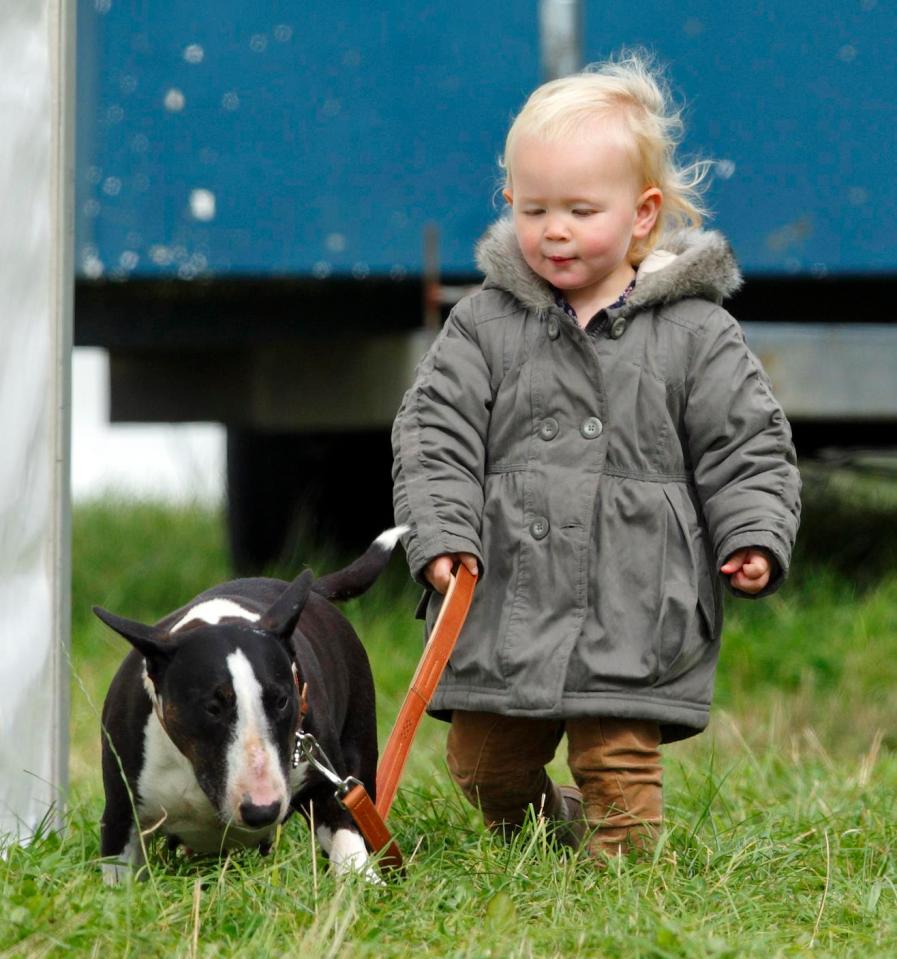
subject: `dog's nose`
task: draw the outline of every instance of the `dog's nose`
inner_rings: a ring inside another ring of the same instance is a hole
[[[240,806],[240,812],[243,822],[251,828],[260,828],[271,825],[276,822],[280,814],[281,804],[277,802],[266,805],[257,805],[245,800]]]

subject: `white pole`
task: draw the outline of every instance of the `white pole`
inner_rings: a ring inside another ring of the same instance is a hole
[[[58,828],[62,822],[68,755],[68,656],[70,621],[70,368],[72,329],[72,195],[74,72],[74,0],[4,0],[0,7],[0,340],[0,847],[7,841],[27,841],[41,825]]]
[[[584,23],[583,0],[540,0],[539,8],[540,41],[542,76],[543,81],[557,79],[582,70],[582,58]]]

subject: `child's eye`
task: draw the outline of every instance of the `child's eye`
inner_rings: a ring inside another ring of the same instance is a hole
[[[596,211],[590,208],[576,208],[572,211],[575,216],[581,217],[585,217],[593,215]]]
[[[544,211],[541,209],[535,208],[531,208],[533,209],[528,209],[524,210],[524,215],[529,216],[536,216],[541,215]]]

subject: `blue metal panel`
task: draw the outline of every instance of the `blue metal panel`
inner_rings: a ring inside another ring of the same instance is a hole
[[[871,0],[823,4],[806,1],[721,3],[716,0],[691,0],[684,4],[589,4],[585,56],[599,60],[624,42],[652,47],[669,66],[674,86],[687,100],[687,149],[721,161],[709,198],[717,214],[714,222],[731,238],[743,267],[750,272],[823,274],[897,270],[897,189],[895,135],[897,128],[897,12],[893,3]]]
[[[472,244],[495,214],[496,165],[509,118],[539,79],[536,2],[477,3],[467,0],[408,3],[261,3],[158,0],[88,0],[79,4],[79,82],[77,242],[81,275],[193,276],[204,273],[323,276],[407,275],[421,272],[423,226],[431,219],[441,227],[443,271],[472,272]],[[625,43],[643,43],[657,50],[689,104],[687,149],[722,160],[710,197],[721,228],[731,237],[746,271],[779,273],[893,271],[897,268],[893,139],[897,118],[897,16],[892,5],[861,0],[822,10],[808,2],[726,5],[696,0],[683,4],[586,4],[586,57],[596,60]]]
[[[354,275],[418,273],[422,262],[422,227],[431,219],[441,227],[443,270],[470,271],[473,241],[494,216],[495,164],[510,111],[538,79],[537,22],[532,4],[485,4],[469,0],[385,4],[348,0],[332,3],[275,3],[94,0],[80,5],[80,162],[78,170],[78,250],[81,275],[191,275],[207,271],[246,274]]]

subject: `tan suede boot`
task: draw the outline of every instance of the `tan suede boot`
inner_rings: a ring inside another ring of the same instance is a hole
[[[565,814],[566,808],[559,793],[548,777],[544,767],[552,760],[563,731],[563,722],[553,720],[536,720],[485,713],[455,710],[447,741],[447,762],[452,777],[467,799],[481,810],[486,827],[510,839],[526,821],[529,807],[551,819]]]
[[[658,724],[648,721],[598,718],[568,720],[569,764],[582,795],[590,832],[586,840],[589,854],[599,860],[653,848],[662,820],[662,770],[658,748],[661,738]]]

